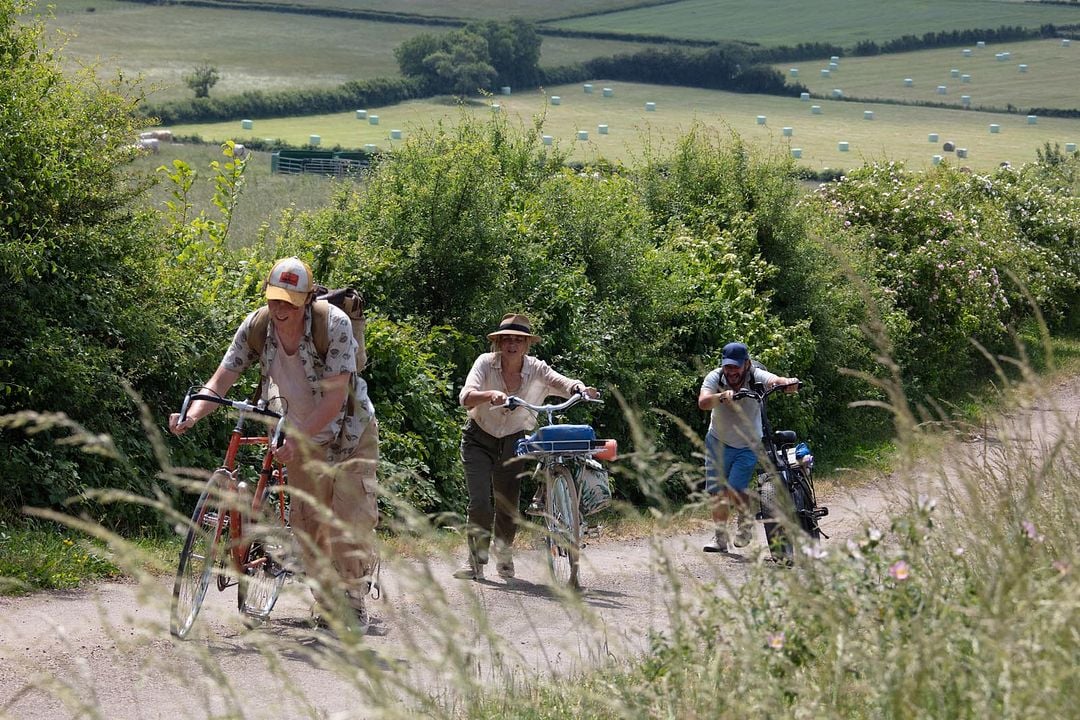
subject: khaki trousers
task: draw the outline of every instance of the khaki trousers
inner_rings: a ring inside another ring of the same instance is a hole
[[[329,464],[311,455],[320,455],[318,446],[303,454],[302,458],[287,465],[289,486],[300,491],[292,496],[290,513],[291,525],[301,547],[305,572],[309,580],[315,581],[312,590],[319,604],[333,606],[335,597],[340,600],[342,590],[351,607],[360,608],[378,561],[375,531],[379,518],[377,499],[378,431],[377,421],[373,418],[365,429],[353,454],[337,464]]]

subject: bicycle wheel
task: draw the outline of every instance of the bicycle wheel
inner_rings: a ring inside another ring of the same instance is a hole
[[[550,571],[555,582],[575,588],[579,586],[578,570],[580,549],[580,517],[578,513],[578,500],[574,481],[569,468],[558,464],[549,470],[548,487],[546,495],[546,513],[548,561]]]
[[[287,566],[287,557],[291,543],[291,534],[277,505],[276,493],[267,493],[260,524],[251,527],[256,538],[249,547],[238,583],[237,602],[239,611],[247,617],[259,621],[265,620],[272,610],[288,575]]]
[[[196,620],[216,565],[220,564],[228,536],[227,517],[221,513],[221,494],[228,486],[230,478],[227,472],[220,470],[212,474],[203,490],[192,514],[191,523],[180,555],[174,583],[170,627],[171,633],[181,639],[185,638]]]
[[[800,527],[811,539],[816,540],[820,539],[821,533],[817,521],[813,513],[814,505],[808,479],[799,471],[793,478],[792,493],[792,498],[796,516]]]
[[[768,546],[773,560],[779,562],[790,563],[793,558],[793,547],[783,522],[785,502],[778,497],[778,488],[784,488],[783,481],[776,477],[771,477],[762,483],[760,489],[761,509]]]

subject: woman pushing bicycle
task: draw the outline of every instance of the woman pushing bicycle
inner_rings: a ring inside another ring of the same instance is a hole
[[[459,403],[469,410],[461,441],[461,454],[469,494],[468,523],[469,556],[465,565],[453,574],[456,578],[478,580],[483,578],[493,534],[496,571],[503,578],[514,578],[512,544],[516,533],[522,474],[527,471],[529,460],[515,454],[517,442],[536,426],[536,417],[523,407],[512,410],[501,407],[512,394],[532,403],[540,403],[550,395],[567,398],[580,391],[594,399],[600,394],[595,388],[557,373],[545,362],[530,355],[528,350],[542,339],[533,333],[529,317],[512,313],[504,316],[496,330],[488,334],[492,350],[476,358],[459,395]]]
[[[378,522],[376,467],[378,463],[378,428],[365,381],[359,376],[356,359],[359,348],[349,315],[331,303],[315,303],[315,287],[310,267],[296,257],[277,260],[264,285],[267,305],[249,314],[238,329],[218,369],[204,387],[223,397],[250,365],[257,361],[268,384],[263,397],[286,400],[286,440],[275,451],[277,459],[286,465],[289,487],[300,491],[291,500],[290,523],[300,542],[306,575],[318,605],[315,614],[345,603],[354,610],[361,632],[369,625],[365,601],[377,563],[374,529]],[[178,413],[170,416],[169,429],[179,436],[218,406],[201,400],[191,404],[183,423]],[[326,334],[314,323],[325,324]]]

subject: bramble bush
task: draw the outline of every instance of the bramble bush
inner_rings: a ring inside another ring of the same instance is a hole
[[[985,366],[980,353],[970,342],[973,337],[993,352],[1010,349],[1010,333],[1033,312],[1023,293],[1027,292],[1050,319],[1060,318],[1077,287],[1077,276],[1065,252],[1075,252],[1075,234],[1061,230],[1065,208],[1053,206],[1050,194],[1026,193],[1018,204],[1011,169],[987,177],[942,165],[925,174],[909,172],[899,163],[876,163],[856,170],[837,183],[822,187],[820,209],[841,221],[848,245],[855,241],[872,260],[870,283],[881,287],[896,309],[906,314],[910,333],[893,336],[896,359],[905,370],[913,395],[948,393],[950,386],[967,377],[977,376]]]

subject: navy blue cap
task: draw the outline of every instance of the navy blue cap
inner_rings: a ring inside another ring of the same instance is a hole
[[[733,342],[725,345],[722,351],[722,358],[721,367],[726,366],[737,366],[742,367],[749,359],[749,352],[748,348],[745,344],[738,342]]]

